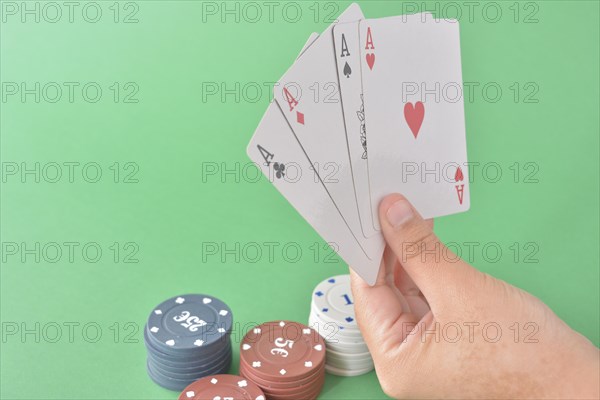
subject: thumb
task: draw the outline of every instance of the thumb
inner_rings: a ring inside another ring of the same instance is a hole
[[[388,245],[393,251],[406,272],[425,296],[433,310],[453,299],[459,299],[464,297],[464,291],[470,287],[481,273],[462,260],[445,246],[440,241],[433,231],[432,224],[424,219],[405,197],[398,194],[394,194],[385,198],[380,204],[379,213],[380,222],[385,239]]]

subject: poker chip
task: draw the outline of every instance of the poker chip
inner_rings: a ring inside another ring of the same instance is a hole
[[[322,376],[324,371],[325,364],[312,374],[307,377],[300,380],[287,382],[285,381],[269,381],[262,379],[255,374],[247,367],[242,363],[240,366],[240,371],[243,371],[246,375],[251,377],[254,382],[261,385],[261,387],[268,387],[274,389],[286,389],[293,388],[300,385],[300,386],[317,380],[317,376]]]
[[[241,376],[220,374],[202,378],[192,383],[183,390],[179,396],[179,400],[212,400],[216,399],[225,400],[265,400],[266,398],[261,389],[254,383]]]
[[[172,298],[162,303],[153,310],[148,319],[147,326],[150,333],[149,336],[158,348],[162,348],[168,353],[173,354],[177,353],[202,352],[216,342],[230,334],[233,323],[232,313],[228,306],[218,299],[203,295],[186,295]]]
[[[341,353],[365,353],[369,351],[367,346],[363,343],[351,344],[342,344],[338,342],[325,343],[328,350],[335,351]]]
[[[207,295],[190,294],[171,298],[156,306],[149,315],[144,331],[144,340],[147,353],[147,373],[154,382],[168,389],[180,391],[194,381],[207,376],[226,373],[230,369],[232,358],[231,331],[233,324],[232,312],[227,305],[218,299]]]
[[[159,360],[161,362],[168,364],[173,364],[180,367],[191,366],[200,363],[205,363],[211,359],[217,357],[224,352],[227,348],[231,348],[231,342],[228,336],[227,340],[217,345],[212,346],[211,351],[213,352],[206,352],[202,354],[202,357],[198,357],[198,354],[194,353],[188,356],[184,354],[172,355],[164,353],[162,349],[157,349],[153,344],[149,343],[150,339],[147,334],[147,329],[145,329],[144,336],[147,352],[148,355]]]
[[[250,330],[244,337],[240,346],[240,374],[260,387],[268,399],[273,400],[298,399],[315,399],[321,391],[325,380],[326,349],[324,340],[316,331],[300,323],[289,321],[274,321],[262,324]]]
[[[349,275],[339,275],[327,279],[319,283],[313,290],[309,320],[309,326],[316,330],[323,338],[326,345],[326,360],[325,369],[327,373],[342,376],[357,376],[370,372],[374,367],[372,358],[357,325],[354,310],[354,300],[351,292]]]
[[[329,321],[337,324],[341,329],[358,330],[356,322],[353,304],[353,299],[350,290],[350,279],[349,275],[340,275],[328,279],[320,283],[313,291],[312,304],[312,308],[320,317],[324,322]]]
[[[157,371],[169,376],[181,379],[197,379],[197,375],[200,374],[206,375],[206,371],[212,370],[216,368],[219,369],[230,360],[231,362],[232,354],[231,350],[222,355],[219,359],[213,360],[199,367],[183,368],[172,367],[161,363],[155,362],[151,363]]]
[[[363,375],[372,371],[373,367],[372,366],[368,368],[363,369],[353,370],[343,369],[327,365],[325,367],[327,373],[334,375],[345,377],[351,377]]]

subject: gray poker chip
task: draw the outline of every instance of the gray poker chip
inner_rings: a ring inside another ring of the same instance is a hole
[[[211,346],[204,346],[198,351],[180,352],[173,352],[166,348],[160,348],[158,343],[154,340],[151,339],[149,331],[147,327],[144,328],[144,336],[145,346],[149,354],[151,354],[162,360],[183,363],[196,363],[206,359],[209,359],[221,353],[225,352],[227,348],[231,346],[231,341],[229,336],[223,337],[223,339],[213,343]]]
[[[194,379],[181,379],[171,378],[160,373],[151,363],[147,362],[147,371],[150,378],[159,385],[167,389],[175,391],[181,391],[190,384],[196,380],[206,376],[227,373],[231,366],[231,359],[224,362],[224,364],[217,366],[213,369],[208,371]]]
[[[167,389],[180,391],[194,381],[203,377],[227,372],[231,366],[233,353],[230,335],[233,324],[232,312],[226,304],[212,296],[196,294],[190,294],[171,298],[157,306],[151,313],[144,328],[144,340],[147,353],[147,373],[154,382]]]
[[[196,349],[190,349],[186,351],[179,349],[172,349],[157,341],[150,332],[148,326],[145,327],[144,336],[145,344],[148,351],[153,353],[160,357],[181,361],[187,360],[192,361],[202,358],[208,358],[215,354],[223,351],[230,344],[230,335],[226,334],[220,339],[209,345],[200,346]]]
[[[232,352],[232,347],[230,347],[223,352],[216,355],[209,359],[203,359],[194,363],[176,363],[162,360],[149,353],[147,354],[148,360],[157,365],[162,369],[171,371],[175,373],[192,373],[206,369],[218,364],[227,357],[231,356]]]
[[[160,386],[166,389],[176,391],[180,391],[187,386],[184,385],[188,384],[189,385],[188,381],[177,380],[171,379],[161,376],[155,372],[154,368],[150,364],[146,364],[146,368],[148,375],[151,379],[154,382]]]
[[[154,353],[149,350],[147,353],[148,358],[157,363],[165,366],[170,368],[183,370],[186,369],[197,369],[207,365],[213,363],[221,358],[226,354],[232,350],[231,344],[224,348],[223,351],[214,354],[207,357],[203,357],[196,360],[190,361],[183,361],[175,359],[165,358],[158,356]]]
[[[156,361],[149,358],[148,362],[152,365],[155,370],[161,374],[171,378],[182,379],[198,379],[199,376],[205,376],[206,372],[218,368],[228,361],[232,361],[232,352],[231,350],[219,356],[219,358],[212,361],[201,366],[190,368],[175,368]]]
[[[171,298],[158,305],[151,313],[147,322],[149,338],[158,348],[170,353],[179,353],[202,352],[205,347],[209,347],[230,334],[233,323],[233,317],[230,308],[220,300],[211,296],[198,294],[191,294]]]

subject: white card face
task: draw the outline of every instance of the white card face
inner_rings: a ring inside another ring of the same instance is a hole
[[[291,127],[294,134],[344,219],[367,253],[370,259],[379,263],[383,252],[384,244],[382,237],[378,236],[367,238],[362,234],[346,139],[343,115],[338,88],[337,74],[332,33],[333,24],[311,45],[297,62],[288,70],[274,90],[274,96]],[[341,22],[364,18],[357,4],[353,4],[337,19]]]
[[[289,125],[276,102],[272,102],[263,117],[247,149],[247,154],[277,189],[317,232],[365,281],[372,285],[376,279],[379,268],[380,260],[369,259],[358,241],[352,233],[333,202],[321,181],[317,179],[311,165],[302,148],[294,136]]]
[[[309,37],[303,47],[300,53],[297,58],[297,59],[301,57],[304,53],[314,42],[320,35],[316,32],[313,32]]]
[[[338,75],[348,144],[354,182],[356,190],[359,215],[363,232],[367,237],[379,233],[380,229],[378,214],[378,204],[372,202],[368,169],[367,132],[367,116],[364,110],[361,63],[361,53],[359,45],[360,40],[359,29],[359,21],[340,23],[333,28]],[[427,18],[432,15],[424,12],[423,14],[406,15],[405,18]]]
[[[340,94],[342,100],[343,114],[353,179],[356,193],[359,217],[363,234],[368,237],[378,234],[379,225],[378,220],[374,221],[373,217],[368,174],[366,126],[362,90],[360,63],[359,36],[359,21],[344,23],[338,23],[333,29],[335,52],[337,66]]]
[[[372,202],[377,204],[388,194],[396,192],[405,195],[425,218],[431,218],[466,211],[470,205],[465,130],[459,31],[458,21],[400,17],[396,17],[361,21],[359,25],[363,89],[368,131],[369,174]]]

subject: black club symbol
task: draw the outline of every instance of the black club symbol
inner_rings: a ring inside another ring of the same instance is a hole
[[[274,168],[276,172],[276,177],[279,179],[285,176],[284,169],[285,171],[285,165],[281,163],[281,164],[276,162],[274,165]]]

